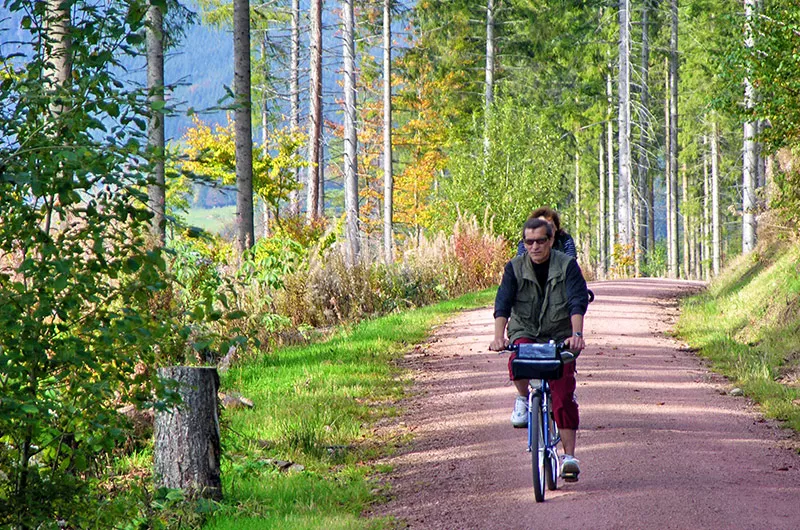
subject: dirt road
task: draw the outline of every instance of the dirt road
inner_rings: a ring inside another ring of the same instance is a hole
[[[393,458],[393,500],[375,510],[378,515],[394,515],[414,529],[531,529],[535,528],[654,529],[800,529],[800,456],[790,448],[789,433],[762,419],[745,398],[723,394],[730,386],[707,370],[702,362],[666,335],[677,313],[675,298],[698,284],[665,280],[630,280],[592,283],[597,299],[588,309],[586,329],[588,347],[578,361],[578,398],[581,416],[577,453],[582,469],[579,483],[561,484],[559,491],[548,492],[546,503],[536,504],[533,498],[530,455],[525,451],[525,429],[514,429],[508,424],[514,393],[506,372],[506,357],[486,350],[492,334],[491,308],[467,312],[439,328],[430,344],[408,357],[409,366],[416,372],[417,394],[408,401],[403,422],[415,437],[411,445]]]

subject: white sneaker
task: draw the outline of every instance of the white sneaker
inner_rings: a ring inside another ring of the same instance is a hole
[[[560,477],[568,482],[577,482],[579,473],[580,473],[579,462],[573,455],[562,455],[562,459],[560,469]]]
[[[511,423],[514,428],[525,428],[528,424],[528,397],[518,396],[517,395],[511,417]]]

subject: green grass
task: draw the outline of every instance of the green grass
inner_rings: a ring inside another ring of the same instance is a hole
[[[307,529],[318,528],[367,529],[392,527],[393,521],[363,518],[360,514],[386,494],[385,489],[374,477],[379,472],[374,459],[392,451],[403,440],[399,435],[377,440],[372,428],[377,420],[399,414],[396,404],[408,387],[409,380],[394,361],[415,344],[425,340],[433,326],[458,310],[489,305],[494,297],[494,289],[435,305],[363,322],[341,330],[326,342],[277,350],[233,368],[222,377],[222,389],[239,392],[256,403],[253,409],[235,410],[223,413],[223,474],[225,498],[203,528],[218,530],[256,528]],[[290,461],[304,466],[300,471],[279,471],[270,460]]]
[[[198,208],[192,208],[187,212],[186,221],[187,225],[201,228],[209,232],[215,233],[219,233],[226,224],[232,224],[236,214],[236,205],[208,209]]]
[[[783,244],[763,248],[732,263],[709,288],[708,292],[684,301],[677,330],[680,336],[692,346],[700,349],[701,354],[711,360],[713,369],[725,375],[748,396],[760,404],[766,416],[780,420],[796,431],[800,431],[800,408],[797,404],[800,397],[800,246]]]

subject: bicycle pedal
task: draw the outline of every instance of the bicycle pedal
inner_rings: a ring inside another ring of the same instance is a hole
[[[578,474],[576,473],[568,473],[562,475],[562,479],[566,482],[578,482]]]

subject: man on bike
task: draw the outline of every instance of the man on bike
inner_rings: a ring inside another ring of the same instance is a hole
[[[585,347],[583,335],[583,320],[588,304],[588,296],[586,282],[575,259],[561,252],[552,250],[553,229],[546,221],[530,217],[523,226],[522,237],[527,252],[512,259],[505,267],[502,280],[496,296],[494,311],[495,327],[494,338],[490,345],[491,350],[499,351],[507,347],[509,343],[545,343],[550,341],[563,342],[568,349],[578,351]],[[564,453],[560,467],[560,475],[566,479],[576,480],[580,470],[575,454],[576,432],[579,425],[578,405],[575,399],[575,363],[567,363],[561,378],[550,382],[554,415],[561,436]],[[509,373],[518,393],[510,420],[514,427],[527,427],[529,380],[514,380],[511,371],[512,354],[509,360]]]

